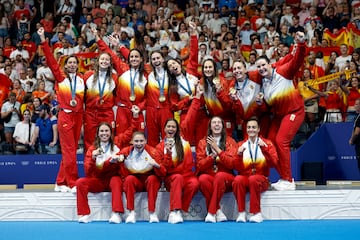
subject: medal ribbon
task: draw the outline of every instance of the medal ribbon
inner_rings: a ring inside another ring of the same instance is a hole
[[[69,74],[70,80],[69,78],[70,82],[70,87],[72,98],[72,100],[75,100],[76,88],[77,80],[76,82],[77,77],[76,73],[75,76],[72,82],[71,79],[70,75]],[[75,83],[72,83],[73,82]]]
[[[253,170],[255,167],[255,163],[257,158],[258,150],[258,143],[259,139],[257,138],[255,142],[255,150],[254,157],[252,152],[250,140],[248,140],[248,144],[249,152],[252,164],[253,164]]]
[[[100,100],[101,100],[104,94],[105,87],[106,83],[106,76],[103,80],[102,86],[100,82],[101,78],[99,74],[99,79],[98,84],[99,92]]]
[[[131,90],[130,88],[131,92],[131,95],[135,95],[134,91],[135,81],[138,71],[139,70],[135,70],[134,69],[135,73],[134,77],[132,77],[132,72],[130,69],[130,84]]]
[[[158,83],[160,92],[160,96],[164,96],[164,92],[165,78],[165,73],[164,71],[162,81],[160,85],[160,81],[157,77],[156,79]]]
[[[192,95],[192,91],[190,87],[190,84],[188,79],[184,74],[185,81],[186,79],[187,87],[187,88],[180,83],[180,81],[177,81],[180,86],[184,91],[190,95]]]

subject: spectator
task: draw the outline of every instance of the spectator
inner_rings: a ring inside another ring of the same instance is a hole
[[[1,110],[1,117],[4,121],[5,146],[4,144],[3,147],[3,152],[12,153],[14,152],[13,143],[14,143],[13,136],[14,131],[17,123],[20,122],[20,104],[16,99],[16,95],[13,91],[9,93],[8,101],[7,101],[2,105]]]
[[[64,18],[64,17],[68,17],[72,19],[72,18],[75,14],[75,7],[77,7],[73,5],[70,0],[64,0],[62,5],[61,3],[56,10],[56,14],[57,20],[58,22]]]
[[[270,24],[272,24],[272,23],[267,17],[266,19],[265,11],[263,10],[260,11],[260,17],[255,21],[257,32],[260,37],[260,42],[264,42],[265,37],[269,29]]]
[[[39,117],[40,111],[40,107],[42,104],[42,103],[41,99],[37,97],[33,97],[33,111],[31,115],[31,122],[36,123],[36,121]]]
[[[23,99],[26,93],[22,87],[22,85],[19,79],[15,79],[13,82],[13,86],[11,92],[15,93],[16,99],[17,102],[22,103],[23,101]],[[23,70],[24,72],[24,69]]]
[[[51,93],[46,91],[45,88],[45,81],[43,80],[39,80],[38,82],[38,86],[37,90],[33,91],[33,97],[37,97],[41,99],[42,103],[50,104],[49,103],[51,95]]]
[[[348,45],[344,44],[341,44],[340,47],[340,56],[337,57],[335,61],[335,67],[337,71],[344,71],[345,69],[346,63],[350,61],[352,57],[348,50]]]
[[[37,47],[35,43],[31,40],[31,36],[30,32],[25,32],[24,35],[24,39],[23,37],[22,43],[24,50],[28,51],[29,55],[29,61],[28,59],[29,64],[33,64],[36,56]]]
[[[46,58],[45,56],[40,59],[41,61],[41,66],[39,66],[36,72],[36,78],[39,82],[39,80],[43,80],[45,83],[45,91],[52,94],[54,93],[54,85],[55,79],[53,74],[51,70],[47,64]]]
[[[360,120],[359,115],[358,116],[354,122],[354,126],[351,137],[350,136],[349,143],[351,145],[355,145],[355,149],[357,162],[359,171],[360,171],[360,143],[359,139],[360,129]],[[357,114],[358,114],[360,114],[360,99],[357,99],[355,102],[355,106]]]
[[[4,47],[4,43],[5,39],[8,35],[9,29],[10,28],[10,24],[8,19],[5,13],[4,7],[3,4],[0,4],[0,47]]]
[[[329,82],[327,87],[328,91],[323,92],[315,89],[310,86],[309,89],[320,96],[321,97],[325,98],[325,105],[326,111],[325,116],[323,121],[332,123],[337,122],[342,122],[342,110],[344,106],[342,95],[342,94],[339,90],[339,80],[337,79]]]
[[[16,44],[16,49],[12,51],[10,55],[10,59],[14,61],[20,61],[24,60],[27,63],[29,63],[30,55],[29,57],[29,52],[23,48],[23,45],[21,41],[18,41]],[[18,57],[19,55],[20,57],[20,58]]]
[[[206,24],[211,31],[212,35],[216,37],[221,34],[221,26],[222,24],[226,24],[224,20],[221,17],[220,19],[220,14],[219,9],[215,8],[213,12],[213,18],[209,19]]]
[[[101,24],[101,20],[106,14],[106,10],[100,8],[101,1],[99,0],[95,0],[95,7],[91,10],[91,14],[93,18],[93,22],[98,26],[102,25]]]
[[[305,109],[305,123],[309,126],[310,130],[311,133],[315,131],[316,123],[315,121],[319,112],[318,103],[318,101],[319,95],[315,93],[309,89],[308,85],[311,84],[312,87],[318,89],[319,91],[319,87],[318,84],[313,84],[311,80],[313,79],[310,69],[306,68],[303,71],[303,75],[301,81],[299,81],[298,86],[299,92],[302,97],[304,101]]]
[[[344,85],[342,81],[340,85],[340,86],[343,92],[345,93],[347,106],[345,122],[354,122],[357,116],[356,107],[356,99],[360,99],[359,84],[359,77],[355,75],[353,75],[347,85]]]
[[[33,149],[30,144],[34,133],[35,128],[35,124],[30,121],[31,117],[31,113],[30,110],[26,109],[23,114],[23,121],[17,123],[14,130],[13,137],[13,138],[15,142],[15,148],[16,154],[31,154],[33,153]]]
[[[100,8],[106,10],[104,11],[108,11],[108,10],[112,5],[113,4],[108,2],[110,1],[106,0],[103,0],[101,4],[100,3]]]
[[[39,117],[36,121],[35,129],[31,141],[30,145],[32,146],[39,145],[39,150],[40,154],[57,154],[58,135],[57,118],[54,116],[50,117],[50,107],[46,104],[41,104],[37,109],[39,112]]]
[[[331,2],[330,0],[328,4],[326,7],[323,12],[323,25],[324,29],[329,29],[330,32],[332,32],[336,29],[340,29],[340,23],[339,18],[335,15],[335,11],[334,7],[331,6]]]
[[[289,29],[289,33],[294,39],[296,32],[300,31],[305,33],[305,31],[303,27],[299,25],[301,24],[300,23],[299,16],[295,15],[292,18],[292,20],[293,24],[292,24]]]

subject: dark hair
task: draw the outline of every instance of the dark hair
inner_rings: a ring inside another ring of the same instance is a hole
[[[225,149],[226,151],[226,134],[225,123],[223,119],[221,117],[217,116],[214,116],[209,120],[208,125],[207,136],[212,136],[211,123],[214,118],[218,118],[221,119],[222,125],[221,138],[220,136],[219,148],[224,151]],[[206,146],[207,151],[210,153],[212,152],[211,146],[208,143]]]
[[[265,55],[263,55],[259,56],[256,60],[257,61],[261,59],[264,59],[267,63],[271,63],[270,62],[269,58]]]
[[[203,62],[202,67],[202,74],[204,78],[204,91],[207,92],[209,88],[209,84],[212,88],[213,94],[216,94],[216,91],[215,86],[213,82],[213,79],[216,77],[218,77],[218,71],[216,66],[216,62],[212,59],[207,59]],[[206,77],[204,73],[204,66],[206,62],[211,62],[213,65],[214,69],[214,73],[211,79]]]
[[[184,151],[182,142],[180,133],[180,129],[179,124],[176,119],[172,118],[170,118],[166,120],[164,127],[165,128],[169,121],[170,122],[175,122],[176,126],[176,131],[174,136],[175,140],[175,148],[177,156],[179,162],[180,164],[183,160],[184,156]]]
[[[96,60],[95,67],[95,69],[92,82],[94,87],[96,83],[97,83],[99,74],[100,67],[99,66],[99,59],[101,55],[105,54],[109,56],[110,58],[110,65],[107,69],[106,74],[106,79],[109,84],[111,83],[112,79],[113,66],[113,62],[112,58],[110,54],[106,52],[101,52]]]
[[[142,60],[139,67],[139,82],[142,82],[143,80],[144,70],[145,72],[144,67],[144,57],[143,53],[138,49],[134,48],[130,50],[127,61],[128,61],[129,64],[130,60],[130,56],[133,51],[134,51],[138,52],[140,56],[142,59]]]
[[[105,122],[101,122],[98,126],[96,131],[96,135],[94,143],[95,148],[99,148],[101,146],[100,144],[101,142],[99,136],[98,137],[99,133],[100,127],[105,125],[106,126],[110,129],[110,138],[109,140],[111,152],[112,150],[113,152],[114,148],[113,131],[111,125],[109,123]]]

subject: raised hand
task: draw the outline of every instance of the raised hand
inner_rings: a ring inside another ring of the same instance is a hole
[[[37,32],[40,37],[42,43],[45,42],[44,28],[42,27],[40,27]]]

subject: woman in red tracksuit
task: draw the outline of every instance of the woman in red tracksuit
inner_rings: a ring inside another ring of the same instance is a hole
[[[205,219],[205,222],[213,222],[211,223],[227,221],[227,219],[220,207],[220,202],[224,193],[232,190],[232,183],[234,179],[233,171],[233,159],[236,153],[236,142],[230,137],[226,135],[225,122],[219,117],[216,116],[211,118],[208,125],[208,134],[199,143],[196,149],[197,168],[197,172],[199,176],[200,190],[205,197],[208,213]]]
[[[268,179],[270,167],[276,166],[278,158],[275,146],[273,145],[271,141],[259,136],[260,130],[259,120],[254,116],[248,120],[246,124],[246,128],[248,139],[238,143],[238,154],[234,160],[234,167],[238,172],[238,174],[235,178],[232,185],[233,191],[237,202],[239,214],[235,222],[246,222],[247,219],[245,210],[246,196],[248,191],[250,194],[249,222],[262,222],[263,218],[261,213],[260,204],[261,193],[267,190],[269,186],[269,181]]]
[[[168,72],[164,68],[164,59],[160,51],[155,51],[150,54],[150,59],[153,70],[148,77],[148,83],[146,87],[146,125],[148,136],[148,145],[155,147],[160,141],[160,136],[162,140],[165,136],[165,133],[163,127],[168,119],[173,117],[173,113],[170,108],[169,87],[169,76]]]
[[[163,163],[167,170],[167,174],[165,178],[165,183],[166,189],[170,191],[170,213],[168,218],[168,222],[174,224],[183,222],[181,211],[188,212],[192,199],[198,190],[199,186],[199,182],[193,171],[195,167],[190,145],[188,141],[184,140],[180,135],[180,130],[178,122],[172,118],[166,121],[164,129],[166,136],[164,140],[158,144],[156,148],[163,153]]]
[[[65,61],[64,70],[62,70],[54,57],[49,45],[45,40],[44,29],[40,28],[38,31],[43,46],[47,64],[55,75],[57,96],[60,108],[60,111],[58,115],[58,124],[59,136],[62,154],[62,159],[55,186],[55,191],[65,192],[69,191],[76,192],[75,184],[78,177],[78,173],[76,152],[80,135],[83,119],[83,102],[85,87],[85,83],[83,77],[77,73],[78,67],[78,59],[74,56],[67,57]]]
[[[290,149],[291,142],[304,120],[305,115],[304,108],[304,102],[298,90],[294,87],[293,79],[298,70],[303,64],[306,50],[304,33],[297,31],[295,38],[297,43],[297,47],[294,54],[288,55],[284,57],[287,61],[282,60],[272,66],[266,56],[259,57],[256,61],[257,68],[259,73],[263,78],[262,83],[263,95],[258,95],[256,99],[263,110],[266,111],[270,108],[273,114],[273,118],[269,129],[268,138],[276,145],[279,161],[277,169],[280,175],[280,180],[272,185],[275,189],[280,191],[291,190],[295,190],[296,186],[291,174]]]
[[[182,68],[182,64],[180,59],[171,59],[166,62],[167,68],[170,74],[170,85],[169,89],[171,105],[171,109],[173,112],[180,111],[180,124],[185,119],[192,100],[195,93],[195,89],[199,82],[198,75],[198,41],[196,27],[193,22],[189,23],[190,31],[190,49],[189,62],[186,67],[186,72]],[[199,117],[193,132],[189,139],[188,139],[191,145],[196,145],[201,138],[206,134],[206,131],[199,131],[200,128],[204,123],[206,127],[206,112],[204,107],[201,107],[199,113]]]
[[[113,73],[112,62],[110,54],[104,52],[99,55],[96,62],[94,71],[89,71],[84,74],[84,78],[86,87],[85,94],[85,104],[84,127],[84,135],[85,153],[92,144],[95,137],[97,125],[101,122],[108,122],[115,129],[114,114],[113,108],[115,97],[114,95],[117,83],[117,75]]]
[[[206,108],[209,116],[219,116],[224,120],[225,124],[225,129],[228,136],[232,136],[233,131],[235,126],[235,119],[234,115],[232,111],[232,103],[228,95],[228,81],[222,77],[218,75],[215,61],[211,59],[208,59],[203,62],[202,69],[202,78],[200,83],[204,90],[202,101]],[[206,126],[204,123],[201,127],[206,132]],[[218,95],[223,94],[223,97]]]
[[[157,195],[161,185],[161,178],[166,175],[166,168],[161,164],[162,160],[160,152],[156,149],[146,144],[146,139],[143,132],[134,132],[132,139],[133,146],[127,147],[120,151],[120,156],[123,162],[120,166],[120,171],[121,175],[124,179],[123,182],[123,188],[126,195],[127,205],[127,209],[129,210],[129,214],[126,219],[126,223],[136,223],[136,216],[134,202],[136,192],[140,192],[145,190],[148,194],[148,200],[149,222],[151,223],[160,222],[155,211]]]
[[[122,180],[119,171],[120,166],[118,153],[120,152],[120,148],[127,146],[131,139],[132,131],[131,129],[125,133],[118,136],[117,139],[118,146],[114,144],[112,127],[108,122],[104,122],[100,124],[99,123],[96,134],[95,143],[91,146],[89,148],[85,156],[84,163],[85,173],[86,177],[78,179],[76,183],[77,189],[77,212],[80,217],[79,220],[80,223],[86,223],[90,221],[90,210],[88,202],[88,192],[96,193],[110,190],[112,198],[112,214],[109,220],[110,223],[121,223],[121,218],[120,213],[124,213],[124,209],[122,199]]]
[[[109,53],[113,61],[114,67],[119,77],[117,82],[115,104],[117,105],[116,120],[116,134],[122,133],[131,126],[132,112],[140,112],[138,129],[145,129],[144,117],[141,112],[146,108],[146,101],[145,90],[147,83],[147,78],[144,69],[144,61],[142,52],[136,48],[129,51],[126,47],[120,45],[120,53],[128,60],[128,64],[122,61],[107,45],[104,41],[98,38],[97,43],[99,50]],[[115,46],[119,45],[119,40],[111,36],[108,37]]]

